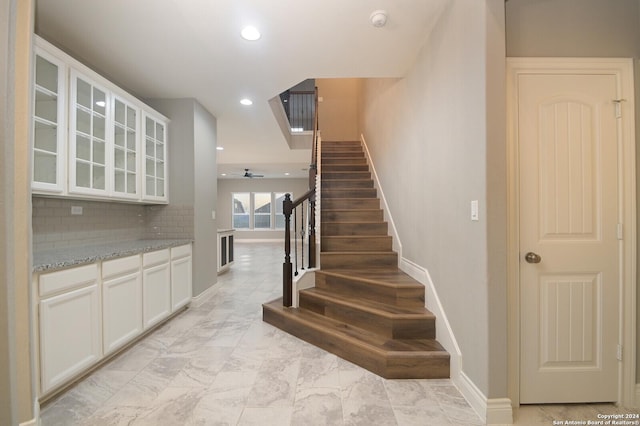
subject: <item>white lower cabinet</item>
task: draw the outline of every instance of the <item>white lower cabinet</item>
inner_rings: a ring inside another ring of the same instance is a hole
[[[192,294],[192,255],[191,244],[182,246],[171,248],[171,296],[172,310],[174,311],[184,306],[191,301]]]
[[[170,252],[168,248],[157,252],[145,253],[143,256],[143,326],[145,330],[166,318],[171,312],[171,284],[170,261]]]
[[[191,301],[192,269],[192,253],[191,244],[109,260],[34,276],[35,291],[38,295],[38,322],[40,363],[40,396],[48,394],[85,372],[106,356],[113,354],[147,330],[168,318],[171,313],[187,305]]]
[[[113,352],[139,335],[142,331],[142,286],[141,259],[140,255],[122,258],[103,262],[102,273],[103,281],[102,285],[103,301],[103,343],[105,355]]]
[[[102,355],[101,328],[101,308],[97,264],[42,275],[39,280],[40,300],[39,308],[40,320],[40,350],[41,388],[44,393],[66,382],[101,359]]]

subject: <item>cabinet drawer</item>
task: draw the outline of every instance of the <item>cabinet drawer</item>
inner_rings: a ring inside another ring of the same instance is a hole
[[[170,253],[169,249],[162,250],[146,253],[143,254],[143,266],[146,268],[161,263],[168,262],[170,257]]]
[[[102,262],[102,277],[107,278],[132,272],[134,272],[140,268],[141,264],[140,256],[137,255]]]
[[[39,289],[40,297],[45,297],[57,293],[81,287],[95,282],[98,278],[98,271],[97,264],[92,264],[81,266],[59,271],[44,274],[39,277]]]
[[[183,257],[191,255],[192,251],[191,246],[191,244],[171,248],[171,258],[174,259]]]

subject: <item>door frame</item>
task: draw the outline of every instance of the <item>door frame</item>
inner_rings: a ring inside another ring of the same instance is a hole
[[[617,125],[622,138],[622,149],[618,154],[618,181],[621,197],[619,201],[618,218],[623,225],[623,239],[620,243],[621,252],[619,306],[619,322],[618,341],[624,348],[618,371],[618,404],[633,408],[639,401],[635,401],[636,385],[636,227],[636,150],[633,59],[623,58],[507,58],[507,197],[508,219],[507,261],[508,285],[507,291],[508,383],[508,394],[514,407],[520,406],[520,273],[519,234],[519,183],[517,106],[518,102],[517,83],[518,76],[524,74],[539,74],[551,72],[570,74],[587,74],[597,72],[616,75],[619,93],[623,93],[625,101],[620,103],[622,119]]]

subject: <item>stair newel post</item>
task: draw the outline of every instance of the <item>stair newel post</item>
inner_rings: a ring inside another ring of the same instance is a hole
[[[293,209],[294,224],[293,225],[294,233],[293,231],[294,241],[294,276],[298,276],[298,249],[297,226],[297,219],[298,205],[296,205]]]
[[[290,307],[292,306],[292,275],[291,250],[291,226],[292,202],[290,194],[286,193],[283,202],[283,211],[285,222],[285,257],[283,265],[283,306]]]
[[[304,216],[305,210],[305,206],[304,202],[301,206],[301,230],[300,228],[301,236],[301,269],[303,270],[305,269],[304,264],[305,238],[305,221]],[[297,272],[296,270],[296,274],[297,276]]]
[[[315,266],[316,251],[315,232],[315,194],[310,198],[309,227],[309,235],[308,258],[309,268],[314,268]]]

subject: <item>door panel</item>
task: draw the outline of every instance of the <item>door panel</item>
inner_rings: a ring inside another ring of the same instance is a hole
[[[520,185],[520,228],[521,382],[520,395],[521,403],[546,403],[612,401],[617,400],[618,370],[616,352],[618,339],[619,251],[617,236],[618,210],[618,141],[616,117],[613,100],[617,99],[616,76],[604,74],[566,75],[568,74],[523,74],[518,76],[518,138]],[[525,261],[526,252],[534,252],[542,258],[538,264]]]

